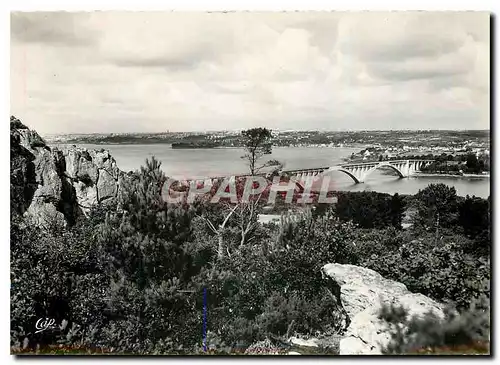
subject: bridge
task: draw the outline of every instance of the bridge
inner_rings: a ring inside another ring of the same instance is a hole
[[[400,178],[405,178],[412,175],[423,167],[433,162],[433,160],[386,160],[388,161],[357,163],[350,163],[327,167],[310,168],[278,171],[277,174],[295,179],[296,183],[302,188],[311,180],[313,182],[330,173],[336,171],[342,172],[354,180],[355,183],[363,183],[369,175],[375,170],[383,168],[389,168],[395,171]],[[204,184],[223,179],[226,177],[210,177],[206,178],[194,178],[190,180],[184,180],[185,183],[195,180],[197,183]],[[270,174],[260,173],[259,176],[269,177]],[[238,177],[244,177],[247,175],[235,176]]]
[[[280,173],[290,177],[294,176],[299,181],[306,181],[310,179],[316,180],[320,175],[324,175],[334,171],[338,171],[344,173],[353,179],[355,183],[363,183],[369,175],[374,171],[381,168],[389,168],[395,171],[401,179],[402,178],[409,177],[419,170],[424,166],[433,162],[433,160],[389,160],[387,161],[360,163],[352,163],[339,165],[330,167],[314,168],[307,169],[285,170]]]

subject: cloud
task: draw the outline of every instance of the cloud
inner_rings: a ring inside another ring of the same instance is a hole
[[[283,129],[298,128],[338,129],[439,128],[489,128],[489,14],[469,12],[453,13],[402,12],[380,13],[307,12],[281,13],[238,12],[230,13],[122,12],[62,13],[13,13],[11,19],[11,112],[42,133],[73,132],[117,132],[246,128],[257,125]]]
[[[340,27],[341,36],[340,47],[344,53],[357,55],[364,59],[371,61],[389,61],[402,60],[414,57],[420,58],[438,56],[456,51],[462,44],[467,34],[459,18],[447,13],[403,12],[395,12],[386,14],[376,13],[365,13],[361,15],[348,17],[342,20]]]
[[[26,13],[14,12],[11,15],[11,35],[14,40],[29,43],[42,43],[56,45],[63,45],[74,46],[89,45],[96,41],[96,32],[91,29],[86,28],[83,24],[87,17],[87,13],[47,12]]]

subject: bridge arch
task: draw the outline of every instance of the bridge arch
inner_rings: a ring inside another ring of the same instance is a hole
[[[384,167],[388,167],[396,172],[399,178],[404,178],[410,175],[421,167],[433,161],[427,160],[392,160],[390,161],[384,161],[367,163],[349,164],[340,165],[315,169],[322,171],[315,178],[319,178],[329,173],[329,172],[338,171],[347,175],[356,183],[362,183],[373,171]],[[303,191],[304,187],[298,180],[296,186]],[[300,172],[300,170],[285,171],[285,173],[290,173],[288,172],[296,173]],[[307,169],[304,171],[309,171],[313,169]]]
[[[366,171],[359,174],[355,174],[351,171],[345,168],[341,167],[332,167],[324,172],[324,174],[330,172],[334,171],[338,171],[343,173],[349,176],[356,184],[362,182],[374,171],[382,167],[389,167],[397,173],[400,178],[405,177],[405,174],[396,166],[387,162],[381,162],[376,165]]]
[[[345,169],[339,168],[340,169],[328,170],[331,171],[338,171],[343,173],[347,175],[353,179],[356,184],[361,182],[358,178],[349,171]]]
[[[389,167],[397,173],[400,178],[404,178],[406,176],[405,175],[400,169],[393,165],[387,162],[381,162],[367,171],[364,175],[364,179],[365,179],[374,171],[382,167]]]

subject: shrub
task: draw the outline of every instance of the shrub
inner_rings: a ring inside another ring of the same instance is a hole
[[[406,206],[405,200],[400,195],[396,193],[392,197],[388,194],[373,192],[337,192],[338,201],[333,209],[338,217],[343,221],[351,221],[355,224],[363,228],[384,228],[388,226],[392,226],[401,230],[402,217]]]
[[[415,195],[413,200],[417,208],[417,214],[414,218],[414,225],[423,227],[428,230],[439,230],[439,228],[448,228],[456,225],[458,216],[458,205],[456,189],[441,183],[437,184],[429,184],[429,186],[421,190]]]
[[[199,341],[201,330],[201,318],[197,318],[197,313],[201,313],[201,295],[193,292],[190,282],[193,261],[182,245],[192,234],[190,223],[191,211],[182,207],[168,206],[159,199],[159,183],[164,177],[154,159],[122,188],[118,210],[109,209],[104,215],[102,209],[98,210],[85,222],[68,230],[47,232],[28,227],[22,227],[15,221],[12,227],[12,334],[12,346],[21,347],[28,336],[29,346],[60,344],[110,348],[114,351],[141,353],[183,351],[182,345],[189,346]],[[47,331],[34,335],[34,322],[41,317],[55,318],[57,324],[67,319],[70,323],[65,331]]]
[[[270,232],[271,235],[276,234],[275,243],[264,245],[260,243],[245,245],[217,262],[210,268],[205,266],[195,280],[201,287],[207,287],[210,329],[215,332],[226,346],[241,349],[257,341],[261,341],[267,338],[282,338],[293,333],[305,334],[330,333],[342,331],[345,322],[341,310],[322,278],[320,269],[325,263],[348,260],[353,250],[349,239],[351,225],[339,222],[336,218],[329,216],[315,218],[309,217],[301,221],[293,223],[285,223],[281,230]]]
[[[484,298],[474,302],[469,308],[461,313],[449,308],[445,310],[444,318],[440,318],[432,312],[420,317],[410,316],[405,308],[391,305],[382,307],[379,316],[386,324],[386,328],[391,336],[391,341],[383,350],[383,354],[424,354],[428,353],[439,354],[484,353],[489,353],[490,327],[489,302]]]
[[[59,232],[48,233],[31,226],[24,226],[23,222],[13,220],[11,224],[11,345],[18,348],[25,345],[31,349],[38,345],[62,343],[67,344],[78,339],[77,326],[99,326],[103,320],[103,312],[106,305],[103,295],[106,284],[105,267],[100,259],[98,250],[86,237],[87,233],[85,229]],[[35,324],[39,318],[53,318],[58,326],[65,322],[69,323],[63,330],[47,330],[36,334]]]
[[[467,249],[468,251],[477,255],[489,255],[491,242],[490,225],[491,227],[490,212],[490,199],[483,199],[475,196],[471,197],[467,196],[459,205],[459,223],[463,230],[466,236],[473,240]]]
[[[384,243],[380,244],[375,243],[372,250],[368,251],[369,255],[363,255],[363,247],[370,244],[370,240],[360,247],[359,253],[361,265],[376,271],[385,277],[404,283],[410,291],[419,292],[440,301],[452,301],[459,309],[467,308],[474,299],[484,295],[489,295],[489,289],[487,285],[490,279],[490,263],[487,257],[477,257],[465,252],[464,247],[468,245],[468,241],[461,236],[457,235],[445,236],[438,239],[431,233],[420,232],[420,239],[412,239],[413,232],[407,232],[393,238],[386,238],[384,242],[397,241],[394,245]]]

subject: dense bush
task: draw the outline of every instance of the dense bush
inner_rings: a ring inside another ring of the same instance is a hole
[[[104,214],[96,212],[80,226],[61,232],[44,232],[26,229],[20,230],[18,225],[13,225],[12,265],[13,299],[13,345],[20,345],[26,336],[32,344],[53,344],[56,340],[54,331],[42,332],[48,339],[33,335],[35,318],[46,317],[56,319],[56,323],[66,320],[82,329],[69,336],[64,332],[65,339],[72,345],[76,343],[95,347],[110,348],[116,351],[142,353],[182,351],[182,345],[200,342],[201,320],[196,314],[201,312],[201,295],[193,291],[190,278],[200,269],[193,267],[191,255],[185,250],[184,243],[192,237],[191,220],[193,212],[183,207],[169,206],[160,199],[159,188],[164,177],[159,168],[159,164],[153,159],[122,188],[117,210],[112,208]]]
[[[222,344],[231,348],[241,348],[271,336],[280,337],[290,334],[334,333],[343,329],[343,312],[336,302],[330,289],[321,276],[320,267],[329,262],[348,262],[352,254],[350,234],[351,227],[332,217],[322,217],[315,219],[310,216],[294,224],[287,224],[279,231],[274,230],[276,235],[269,244],[248,245],[225,257],[212,267],[205,270],[197,277],[197,282],[208,289],[208,307],[213,308],[209,317],[209,326],[217,335]]]
[[[375,270],[385,277],[404,283],[410,291],[419,292],[441,301],[450,301],[460,308],[467,308],[473,300],[483,295],[489,295],[490,262],[488,257],[478,257],[464,251],[464,247],[470,246],[470,241],[459,235],[450,235],[437,238],[431,233],[410,231],[394,234],[389,231],[385,233],[370,233],[358,236],[357,242],[358,256],[360,260],[360,265]]]
[[[85,226],[71,232],[55,232],[51,235],[31,226],[25,226],[23,221],[15,219],[11,222],[11,344],[16,347],[23,345],[32,348],[37,345],[64,343],[80,340],[83,333],[90,340],[93,329],[102,325],[106,304],[104,296],[107,280],[105,273],[107,263],[102,261],[98,249],[90,239],[91,233]],[[60,330],[49,330],[36,333],[35,323],[41,318],[53,318],[58,326],[65,322],[66,326]]]
[[[422,316],[410,316],[405,308],[392,305],[382,306],[379,316],[385,323],[391,337],[390,341],[383,349],[383,353],[389,354],[489,354],[490,326],[489,300],[483,298],[477,300],[466,310],[460,313],[450,308],[445,308],[443,319],[431,311]]]
[[[420,190],[415,196],[413,201],[417,208],[417,213],[414,217],[414,224],[422,227],[428,230],[434,230],[439,231],[440,228],[448,228],[456,225],[458,217],[458,203],[456,189],[441,183],[439,184],[431,184],[424,189]]]
[[[482,295],[489,295],[490,266],[489,253],[490,240],[489,227],[489,200],[474,197],[458,198],[455,189],[442,184],[431,184],[413,197],[410,202],[417,210],[413,220],[414,225],[411,229],[400,231],[390,228],[374,230],[370,229],[359,229],[355,231],[354,241],[356,249],[355,256],[361,266],[370,268],[391,279],[403,282],[409,290],[422,293],[440,301],[448,301],[460,308],[467,308],[471,302]]]
[[[320,215],[327,211],[334,212],[339,219],[345,222],[350,221],[362,228],[384,228],[390,226],[401,229],[401,225],[406,206],[406,200],[397,193],[392,196],[384,193],[372,192],[364,191],[366,192],[336,192],[337,202],[332,208],[329,204],[319,204],[315,212],[316,215]]]
[[[469,237],[473,241],[468,250],[469,252],[481,255],[489,255],[491,242],[491,237],[490,228],[491,224],[490,211],[490,198],[484,199],[475,196],[471,197],[467,196],[459,205],[459,216],[458,218],[459,224],[462,228],[465,236]]]

